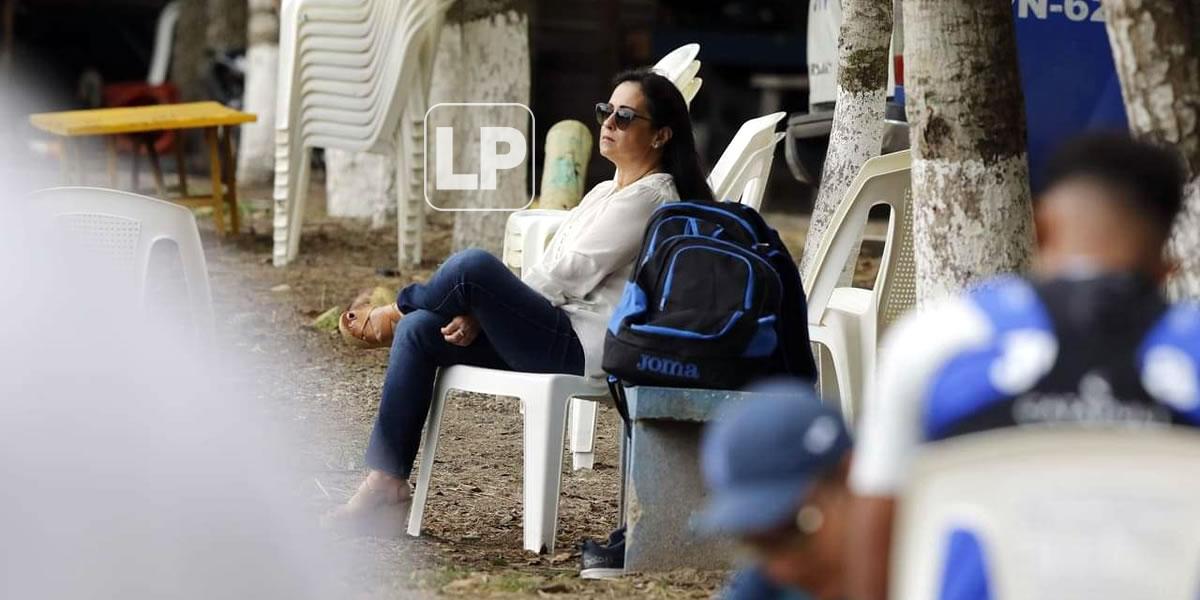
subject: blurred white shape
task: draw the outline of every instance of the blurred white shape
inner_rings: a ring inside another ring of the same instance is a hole
[[[244,388],[195,336],[180,334],[190,328],[169,322],[177,313],[151,310],[155,302],[171,302],[171,293],[139,303],[119,260],[81,260],[80,245],[59,243],[74,238],[28,198],[0,198],[0,415],[0,598],[338,598],[339,570],[299,492],[308,483],[288,471],[287,445],[252,410],[253,390]],[[164,262],[168,283],[180,264]]]
[[[1005,333],[1000,341],[1002,349],[1000,354],[989,368],[988,375],[991,382],[998,390],[1010,394],[1018,394],[1028,390],[1052,368],[1056,360],[1058,347],[1056,339],[1050,332],[1033,329],[1020,329]]]
[[[1156,346],[1147,351],[1142,376],[1142,384],[1148,392],[1179,411],[1187,412],[1195,409],[1200,402],[1200,393],[1197,389],[1197,368],[1192,358],[1182,350],[1171,346]]]
[[[1141,425],[1133,428],[1024,427],[969,435],[929,445],[914,466],[899,506],[894,548],[890,598],[901,600],[932,600],[939,597],[949,555],[947,540],[953,530],[968,531],[978,541],[991,598],[1118,599],[1194,600],[1200,587],[1200,480],[1195,476],[1200,459],[1200,435],[1193,429]],[[961,562],[955,576],[970,578],[969,564]]]

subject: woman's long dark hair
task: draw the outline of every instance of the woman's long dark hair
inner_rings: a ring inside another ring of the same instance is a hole
[[[672,135],[663,148],[662,171],[671,175],[681,199],[690,200],[714,200],[714,195],[706,181],[697,151],[688,106],[680,91],[671,81],[648,68],[640,68],[620,73],[613,81],[614,87],[625,82],[638,82],[645,98],[652,126],[656,128],[671,127]]]

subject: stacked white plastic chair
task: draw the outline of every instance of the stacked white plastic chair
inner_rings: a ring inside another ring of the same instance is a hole
[[[839,398],[843,413],[849,421],[857,414],[864,395],[872,384],[878,340],[888,326],[915,305],[915,265],[912,248],[911,169],[911,151],[906,150],[870,159],[866,162],[837,209],[819,246],[804,284],[807,295],[809,334],[813,343],[824,347],[825,352],[818,352],[821,395],[826,398]],[[857,259],[851,253],[864,233],[870,210],[879,203],[890,207],[890,217],[883,254],[872,290],[838,286],[838,281],[849,261]]]
[[[400,263],[420,260],[423,222],[423,125],[438,38],[444,13],[453,0],[285,0],[282,7],[278,109],[276,127],[276,158],[273,262],[280,266],[291,262],[298,253],[312,148],[317,147],[396,155],[402,159],[399,174],[406,181],[399,186],[397,247]]]
[[[159,241],[172,241],[177,248],[185,284],[189,324],[198,341],[207,343],[212,339],[214,321],[211,295],[204,254],[194,215],[185,207],[145,196],[117,190],[88,187],[60,187],[42,190],[32,194],[37,210],[44,211],[53,219],[55,225],[69,236],[68,240],[120,273],[128,274],[133,296],[142,308],[148,306],[146,292],[152,252]]]
[[[961,558],[967,549],[978,551],[991,598],[1052,598],[1193,600],[1200,589],[1200,478],[1196,477],[1196,465],[1200,463],[1200,435],[1191,429],[1158,427],[1127,430],[1043,428],[979,433],[929,445],[908,475],[899,507],[891,564],[890,598],[901,600],[935,600],[942,597],[951,538]]]

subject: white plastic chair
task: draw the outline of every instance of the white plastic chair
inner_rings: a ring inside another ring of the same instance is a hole
[[[1001,430],[930,444],[913,468],[900,501],[892,553],[890,597],[899,600],[937,600],[946,563],[948,537],[956,530],[971,534],[982,554],[991,598],[1115,599],[1194,600],[1200,587],[1200,481],[1200,435],[1191,429],[1145,428],[1134,430]]]
[[[804,286],[807,294],[809,334],[812,343],[822,345],[827,352],[817,352],[822,397],[840,399],[842,411],[848,421],[853,420],[873,379],[877,343],[885,328],[915,305],[915,266],[912,249],[911,154],[907,150],[870,159],[866,162],[837,209],[818,248]],[[890,209],[889,226],[879,270],[871,290],[836,286],[849,260],[857,259],[850,254],[864,232],[871,207],[885,203]]]
[[[204,254],[195,219],[191,211],[179,205],[124,191],[90,187],[58,187],[37,191],[32,195],[38,210],[46,211],[52,218],[54,225],[68,232],[70,241],[127,275],[136,301],[145,308],[148,275],[152,251],[158,242],[173,241],[177,248],[187,289],[192,328],[200,341],[207,342],[212,339],[214,320],[212,302]]]
[[[165,83],[169,69],[175,28],[178,21],[181,9],[181,0],[172,0],[162,9],[156,24],[155,40],[152,52],[150,67],[146,80],[148,84],[157,86]]]
[[[718,200],[741,202],[759,211],[774,156],[775,147],[786,133],[775,131],[779,122],[786,116],[786,112],[777,112],[749,120],[742,125],[710,173],[709,184]]]
[[[666,54],[657,62],[651,68],[674,82],[679,86],[683,77],[698,55],[700,50],[700,45],[696,43],[690,43],[679,47]],[[695,75],[694,70],[689,77]]]
[[[454,390],[520,398],[524,420],[523,487],[523,548],[536,553],[554,551],[561,478],[564,432],[566,428],[568,399],[577,396],[593,396],[607,393],[607,386],[602,380],[569,375],[523,373],[466,366],[454,366],[440,370],[426,426],[416,489],[410,514],[407,533],[412,536],[419,536],[437,447],[442,416],[448,393]]]
[[[423,124],[441,21],[452,0],[286,0],[281,10],[280,93],[276,129],[276,160],[274,261],[279,267],[293,260],[298,253],[312,147],[324,147],[401,156],[398,214],[397,250],[400,263],[420,261],[423,223]]]

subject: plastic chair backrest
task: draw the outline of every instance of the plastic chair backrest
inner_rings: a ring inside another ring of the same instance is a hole
[[[965,436],[928,446],[914,465],[900,501],[892,555],[891,598],[899,600],[937,600],[948,567],[962,581],[970,557],[982,557],[990,598],[1053,598],[1194,600],[1200,587],[1200,481],[1196,474],[1200,459],[1200,435],[1191,429],[1158,427],[1120,430],[1076,429],[1001,430]]]
[[[696,77],[687,82],[681,91],[686,103],[690,106],[690,104],[702,86],[703,82],[702,78]]]
[[[45,211],[52,217],[54,225],[63,231],[67,240],[122,275],[127,276],[134,296],[141,305],[146,306],[152,256],[160,242],[172,242],[177,249],[193,326],[198,335],[208,339],[213,333],[213,309],[205,258],[194,216],[187,208],[145,196],[117,190],[88,187],[59,187],[37,191],[33,195],[37,208]]]
[[[157,21],[154,45],[147,79],[147,83],[151,85],[161,85],[166,81],[170,64],[174,34],[181,8],[181,0],[171,0],[162,10]]]
[[[906,150],[869,159],[855,178],[829,224],[805,280],[810,324],[821,323],[830,298],[846,265],[851,258],[850,254],[863,234],[871,208],[880,203],[890,207],[889,227],[879,271],[873,289],[875,304],[882,317],[878,322],[881,330],[915,305],[915,267],[912,252],[911,153]]]
[[[695,60],[700,50],[700,45],[696,43],[689,43],[673,50],[667,54],[654,65],[652,69],[674,82],[677,87],[684,83],[694,75],[695,71],[686,77],[682,77]],[[696,70],[700,66],[696,63]]]
[[[406,103],[396,101],[396,96],[410,93],[413,81],[430,80],[433,59],[443,11],[452,3],[448,0],[413,0],[402,5],[375,1],[369,3],[373,20],[368,26],[372,31],[381,31],[379,43],[369,44],[366,50],[374,56],[366,70],[316,65],[301,66],[297,55],[311,38],[299,38],[301,25],[310,30],[317,25],[310,20],[311,6],[326,7],[320,14],[327,14],[340,3],[327,0],[292,0],[285,2],[281,11],[280,76],[276,128],[298,135],[306,146],[326,145],[354,150],[390,149],[392,135],[385,135],[394,129]],[[323,73],[344,73],[363,78],[362,84],[339,84],[335,88],[355,88],[358,92],[348,97],[350,102],[367,102],[368,111],[340,111],[333,107],[302,110],[300,105],[312,102],[292,86],[303,85],[307,88]],[[327,128],[323,118],[312,116],[313,111],[352,115],[364,125],[348,127],[332,121]],[[379,20],[395,21],[393,27],[379,27]]]
[[[379,94],[386,92],[390,77],[400,72],[405,61],[411,60],[408,53],[414,38],[435,14],[434,8],[440,3],[423,0],[401,3],[372,2],[366,22],[352,27],[333,18],[349,11],[328,9],[313,9],[314,0],[301,1],[300,6],[287,14],[284,23],[290,25],[295,21],[294,44],[284,51],[292,74],[300,88],[292,90],[292,95],[307,99],[310,94],[326,93],[348,100],[369,100],[373,105],[386,107]]]
[[[392,151],[395,140],[391,134],[398,125],[406,103],[400,99],[418,89],[418,82],[429,79],[432,69],[433,50],[440,25],[441,12],[451,3],[445,0],[430,2],[411,2],[412,10],[402,14],[396,37],[391,40],[392,47],[387,60],[370,76],[369,111],[364,113],[333,108],[307,108],[298,126],[306,146],[334,147],[364,151]],[[361,123],[358,127],[348,126],[338,119]],[[427,86],[419,89],[428,90]]]
[[[879,332],[883,331],[915,306],[917,301],[915,263],[913,248],[913,214],[911,185],[904,187],[904,192],[898,201],[890,204],[892,211],[883,255],[875,285]]]
[[[757,180],[765,182],[773,156],[775,144],[783,137],[777,135],[775,131],[778,122],[786,116],[786,112],[778,112],[748,120],[742,125],[710,173],[708,181],[717,200],[741,201],[747,184],[753,183]],[[763,185],[757,189],[758,202],[761,202],[761,194]]]

